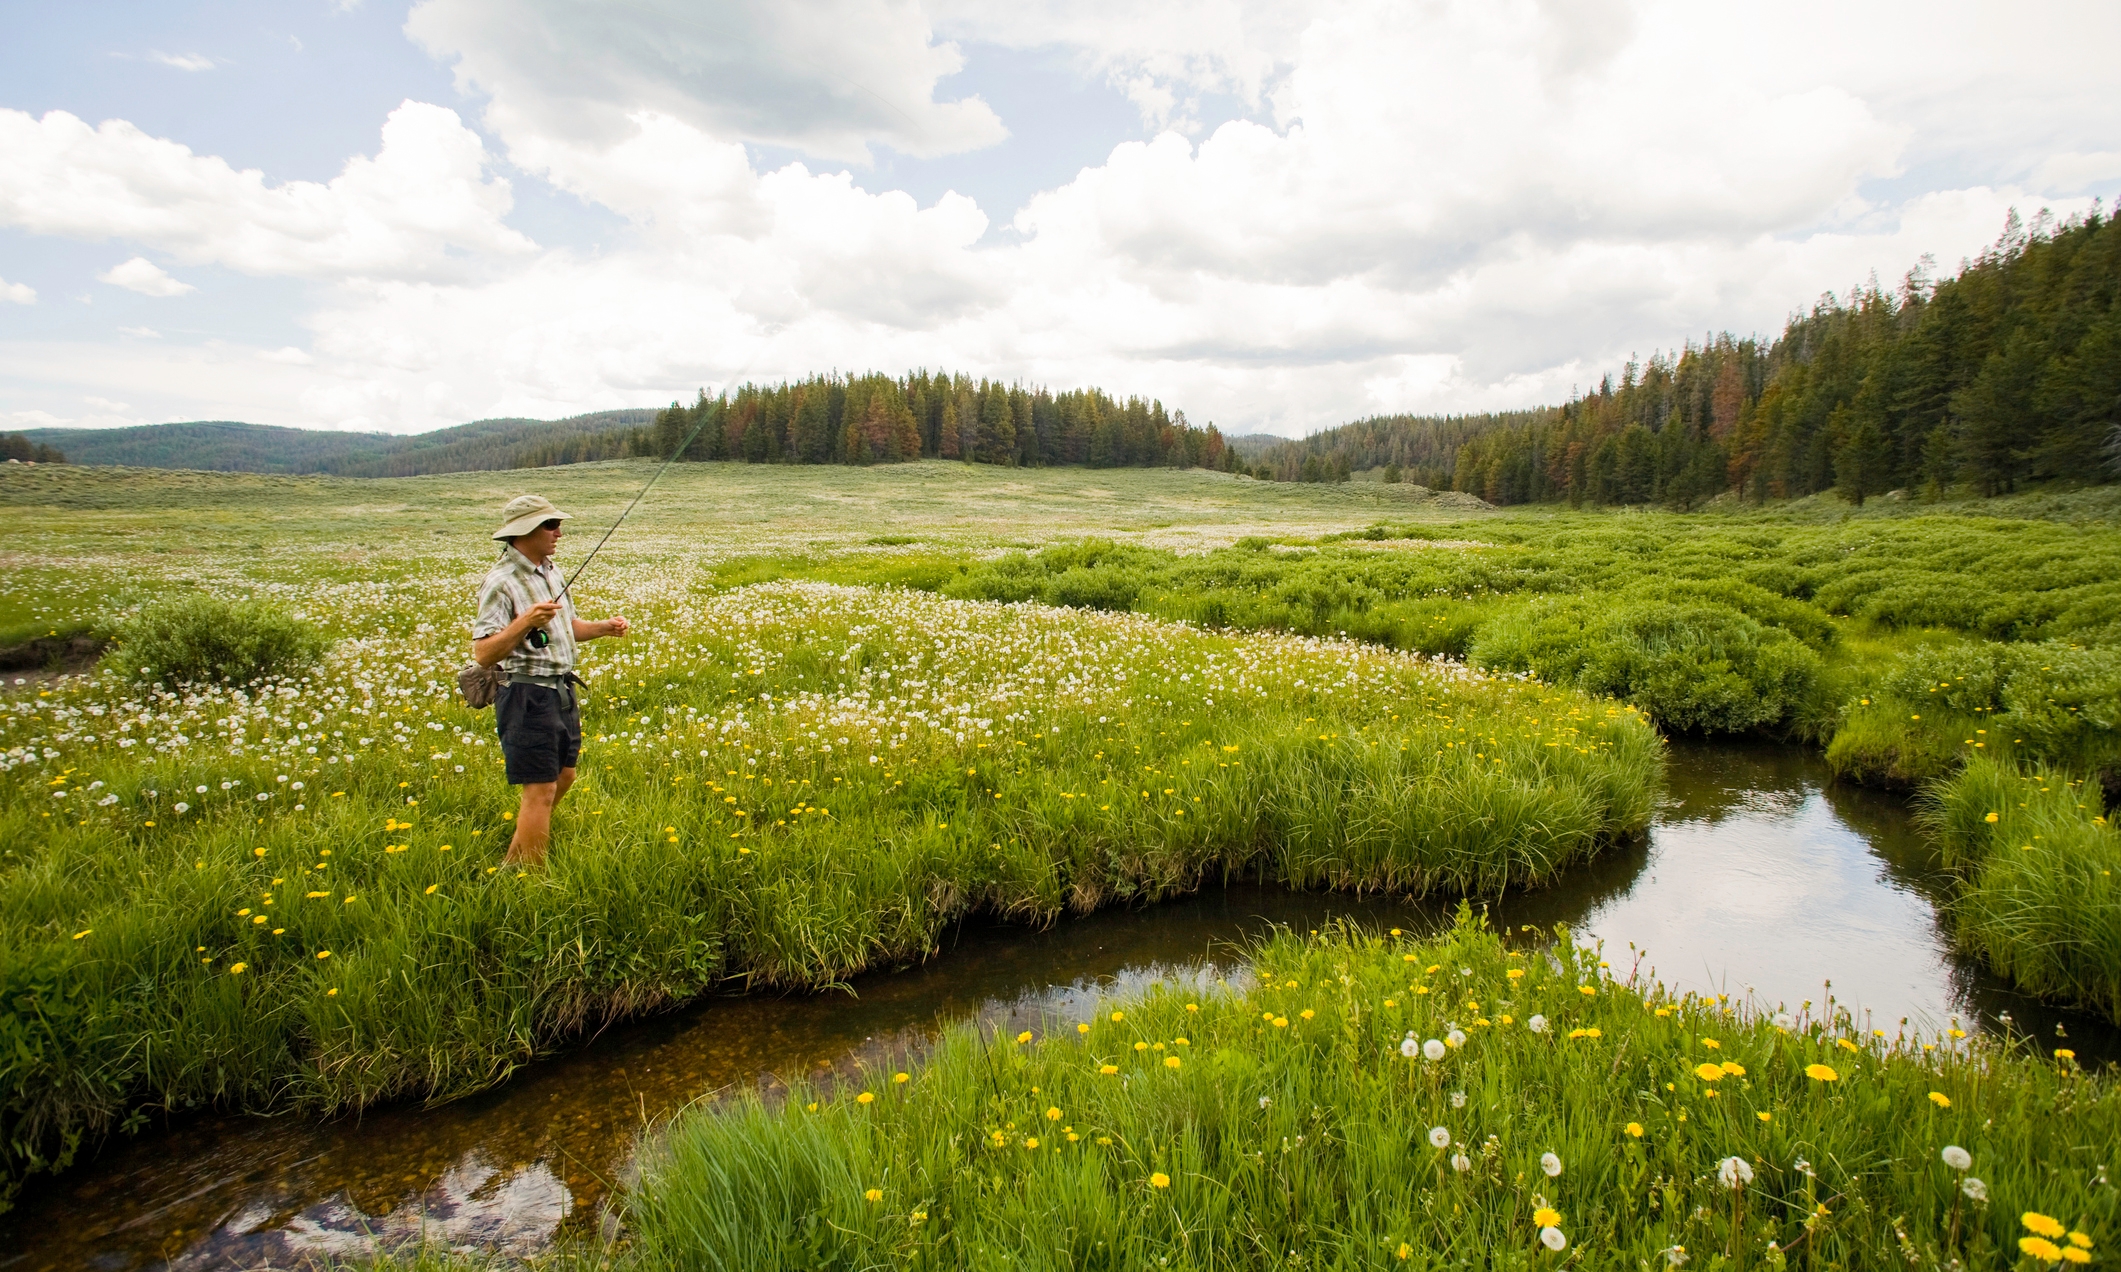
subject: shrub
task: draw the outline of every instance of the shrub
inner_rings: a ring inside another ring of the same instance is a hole
[[[1605,607],[1575,598],[1537,604],[1487,623],[1475,637],[1468,655],[1481,666],[1532,673],[1550,682],[1626,699],[1671,728],[1712,732],[1739,732],[1777,725],[1794,719],[1818,687],[1823,668],[1819,656],[1790,634],[1718,605],[1633,601]]]
[[[129,674],[155,678],[171,688],[188,683],[225,682],[244,684],[269,676],[295,676],[317,664],[330,641],[310,623],[267,603],[249,600],[231,601],[199,593],[191,593],[151,603],[122,625],[116,635],[115,666]]]

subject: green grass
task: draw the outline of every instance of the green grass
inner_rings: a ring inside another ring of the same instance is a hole
[[[788,583],[701,593],[681,568],[626,576],[639,638],[596,648],[584,779],[562,808],[552,869],[534,877],[497,869],[513,806],[484,717],[454,699],[455,636],[431,632],[345,640],[312,676],[243,689],[170,690],[108,672],[7,704],[0,773],[0,1107],[12,1174],[59,1165],[77,1142],[133,1115],[203,1106],[329,1112],[476,1090],[582,1030],[719,990],[829,984],[863,969],[922,959],[945,924],[977,911],[1034,922],[1120,900],[1150,900],[1234,874],[1314,887],[1488,893],[1541,883],[1647,825],[1662,746],[1638,713],[1582,696],[1349,644],[1213,634],[1143,619],[950,601],[918,594]]]
[[[1747,1267],[2014,1266],[2027,1211],[2059,1219],[2104,1258],[2121,1215],[2107,1173],[2121,1130],[2121,1092],[2060,1056],[2007,1054],[1981,1042],[1862,1035],[1847,1022],[1627,986],[1569,941],[1519,951],[1468,921],[1428,944],[1348,931],[1275,938],[1256,952],[1252,976],[1229,983],[1167,984],[1140,999],[1105,1001],[1018,1039],[953,1027],[919,1063],[832,1089],[797,1089],[778,1105],[748,1094],[686,1114],[653,1142],[626,1204],[635,1266],[734,1269],[901,1267],[1121,1268],[1676,1267]],[[1465,1040],[1436,1060],[1401,1055],[1401,1040],[1445,1039],[1455,1025]],[[1750,1173],[1742,1191],[1719,1179],[1733,1157]],[[1964,1175],[1941,1159],[1947,1145],[1972,1154]],[[1566,1239],[1563,1257],[1540,1244],[1543,1225]]]
[[[2121,1021],[2121,878],[2121,836],[2105,817],[2098,786],[2042,766],[2020,767],[1983,757],[1967,763],[1958,774],[1928,791],[1924,816],[1938,837],[1946,862],[1962,881],[1951,907],[1952,924],[1959,941],[1998,972],[2030,992],[2075,1003]]]

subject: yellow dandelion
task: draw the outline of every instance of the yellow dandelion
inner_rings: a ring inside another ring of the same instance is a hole
[[[1839,1080],[1839,1074],[1830,1066],[1819,1063],[1807,1065],[1805,1072],[1808,1077],[1814,1080],[1824,1082],[1831,1082]]]
[[[1031,1031],[1026,1030],[1019,1033],[1016,1038],[1016,1042],[1019,1044],[1029,1043],[1032,1039],[1033,1035]]]
[[[1928,1099],[1934,1104],[1941,1108],[1948,1108],[1952,1105],[1950,1098],[1942,1092],[1933,1091],[1928,1094]]]
[[[2019,1238],[2018,1245],[2022,1252],[2038,1260],[2051,1263],[2060,1261],[2063,1256],[2062,1250],[2050,1241],[2038,1236],[2027,1236]]]
[[[1536,1210],[1533,1217],[1533,1224],[1538,1227],[1551,1227],[1559,1225],[1562,1217],[1558,1211],[1551,1207],[1543,1207]]]
[[[243,962],[236,962],[230,966],[229,973],[233,975],[239,975],[243,973],[247,970],[247,963]]]
[[[2064,1237],[2067,1229],[2060,1221],[2041,1213],[2028,1211],[2021,1214],[2021,1223],[2029,1230],[2043,1237],[2058,1239]]]
[[[899,1072],[894,1074],[893,1079],[894,1084],[903,1084],[910,1081],[910,1075],[905,1072]]]
[[[1767,1111],[1757,1111],[1756,1118],[1763,1123],[1768,1123],[1772,1122],[1772,1114]]]
[[[1086,1023],[1079,1023],[1076,1027],[1079,1034],[1086,1034],[1090,1032],[1090,1025]]]
[[[1585,996],[1595,996],[1596,991],[1593,986],[1586,985],[1578,987],[1581,994]]]
[[[1119,1071],[1118,1066],[1111,1064],[1104,1064],[1100,1066],[1099,1072],[1103,1075],[1116,1075]]]
[[[316,953],[315,957],[319,960],[324,960],[329,959],[332,955],[331,951],[327,950],[321,950]]]
[[[1711,1062],[1707,1062],[1697,1066],[1694,1071],[1696,1077],[1705,1082],[1714,1082],[1719,1080],[1725,1075],[1721,1065]]]
[[[1301,1018],[1305,1020],[1312,1020],[1315,1016],[1315,1010],[1311,1009],[1305,1009],[1300,1014]]]
[[[873,1188],[869,1188],[864,1194],[866,1201],[873,1203],[880,1202],[883,1198],[883,1193],[881,1189]]]
[[[1114,1022],[1121,1022],[1124,1018],[1124,1011],[1115,1011],[1110,1014],[1109,1019]]]
[[[1624,1133],[1633,1138],[1641,1138],[1644,1133],[1644,1128],[1640,1123],[1631,1121],[1624,1128]]]
[[[1158,1189],[1168,1188],[1170,1183],[1169,1176],[1162,1172],[1155,1172],[1149,1177],[1151,1186]]]
[[[857,1103],[865,1105],[872,1103],[875,1099],[875,1095],[867,1091],[863,1091],[856,1097]]]
[[[1167,1068],[1175,1070],[1181,1067],[1181,1058],[1175,1055],[1164,1057],[1163,1064]]]
[[[1396,1252],[1396,1257],[1403,1261],[1410,1259],[1412,1252],[1412,1248],[1409,1244],[1402,1242]]]
[[[1050,1121],[1058,1121],[1062,1116],[1062,1111],[1057,1107],[1049,1107],[1045,1112],[1046,1119]]]

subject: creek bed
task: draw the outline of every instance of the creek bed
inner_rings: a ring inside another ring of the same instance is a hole
[[[853,993],[710,1000],[678,1013],[613,1029],[572,1051],[530,1067],[501,1088],[438,1108],[396,1108],[323,1124],[291,1118],[201,1118],[113,1143],[61,1179],[34,1181],[1,1225],[10,1231],[0,1269],[218,1269],[284,1265],[427,1237],[446,1244],[528,1254],[563,1232],[592,1225],[628,1168],[641,1128],[714,1091],[852,1071],[914,1052],[941,1022],[976,1017],[1014,1032],[1077,997],[1172,979],[1241,973],[1243,944],[1276,924],[1309,929],[1335,918],[1423,931],[1448,923],[1449,904],[1231,885],[1151,908],[1110,910],[1035,932],[985,922],[959,927],[925,966],[857,978]],[[1497,925],[1569,925],[1584,939],[1602,939],[1617,974],[1636,966],[1676,987],[1770,1005],[1835,1000],[1873,1028],[2011,1028],[2041,1047],[2072,1046],[2084,1064],[2121,1059],[2121,1033],[2093,1017],[2052,1009],[2011,991],[1950,950],[1936,910],[1946,884],[1900,799],[1830,783],[1811,752],[1761,745],[1681,741],[1673,744],[1666,788],[1651,834],[1539,892],[1507,895],[1490,910]]]

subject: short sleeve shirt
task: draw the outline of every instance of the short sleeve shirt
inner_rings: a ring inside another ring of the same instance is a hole
[[[527,637],[498,666],[505,673],[556,677],[575,670],[577,646],[571,629],[576,616],[570,595],[563,590],[564,578],[551,560],[536,566],[511,544],[485,577],[478,598],[478,608],[472,632],[474,639],[482,639],[505,629],[522,613],[539,602],[560,599],[562,610],[545,629],[550,635],[550,643],[542,649],[531,646]]]

